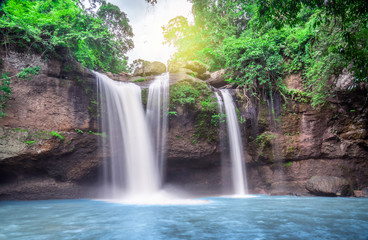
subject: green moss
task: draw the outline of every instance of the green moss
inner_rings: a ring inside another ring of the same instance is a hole
[[[142,82],[146,81],[146,79],[142,77],[142,78],[135,79],[133,82]]]
[[[54,136],[62,140],[66,139],[65,138],[65,137],[61,135],[61,134],[54,131],[51,131],[49,134],[50,136]]]
[[[143,105],[147,105],[148,97],[148,89],[146,88],[147,89],[142,89],[141,93],[142,103]]]
[[[213,94],[211,90],[205,82],[190,79],[186,79],[173,84],[170,88],[170,111],[175,111],[177,106],[181,106],[194,111],[198,112],[195,121],[195,127],[196,131],[195,135],[195,139],[203,139],[209,142],[216,142],[218,139],[218,118],[217,117],[218,113],[217,111],[218,107],[216,99]]]
[[[290,167],[292,164],[292,162],[287,162],[286,164],[285,162],[285,167]]]
[[[33,145],[31,144],[35,143],[35,141],[31,141],[25,140],[24,143],[26,143],[28,145]]]

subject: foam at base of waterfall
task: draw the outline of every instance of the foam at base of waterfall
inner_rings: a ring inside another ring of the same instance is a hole
[[[176,196],[176,195],[165,190],[161,190],[149,196],[138,196],[140,197],[125,195],[118,199],[94,199],[97,201],[101,201],[113,203],[132,205],[196,205],[207,204],[211,201],[200,199],[187,198],[183,198]]]
[[[234,194],[235,195],[222,195],[218,197],[225,198],[234,198],[238,199],[249,198],[254,198],[259,196],[246,194],[242,195],[238,195]]]

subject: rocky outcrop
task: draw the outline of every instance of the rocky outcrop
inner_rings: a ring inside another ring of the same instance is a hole
[[[353,92],[338,93],[336,98],[330,100],[329,104],[322,109],[314,109],[308,104],[292,101],[283,104],[275,95],[272,102],[268,96],[262,101],[254,103],[248,99],[238,98],[239,108],[246,119],[243,129],[247,152],[252,156],[248,166],[250,189],[262,189],[271,194],[283,193],[288,194],[309,194],[314,192],[307,191],[305,185],[314,176],[338,177],[346,179],[353,190],[360,189],[368,186],[368,139],[367,135],[368,127],[368,107],[364,100],[367,92],[360,90]]]
[[[169,63],[168,67],[168,71],[171,73],[184,73],[198,78],[202,80],[207,80],[210,76],[210,72],[208,71],[209,67],[206,65],[198,61],[188,61],[184,62],[173,62]]]
[[[214,87],[219,88],[223,87],[228,84],[225,80],[224,74],[225,76],[225,71],[226,70],[222,69],[215,72],[211,73],[210,78],[207,80],[206,81],[207,83]]]
[[[169,130],[167,138],[168,153],[167,154],[167,170],[166,183],[170,185],[174,185],[191,193],[202,195],[206,195],[221,194],[222,184],[221,171],[221,156],[218,144],[209,143],[205,140],[196,138],[196,116],[198,113],[178,107],[177,110],[177,116],[171,117],[169,124]]]
[[[105,75],[114,80],[119,81],[125,82],[130,80],[132,77],[132,75],[128,73],[124,72],[119,73],[121,74],[115,74],[110,72],[106,72],[108,73],[105,73]]]
[[[102,157],[96,146],[101,136],[93,134],[97,131],[96,117],[99,113],[96,108],[95,78],[90,71],[83,68],[77,63],[70,61],[49,60],[45,61],[36,55],[26,55],[12,52],[8,57],[2,55],[2,71],[7,71],[12,76],[17,74],[22,68],[32,66],[40,66],[41,69],[38,76],[33,77],[33,80],[20,80],[12,79],[11,85],[12,93],[6,112],[7,116],[0,119],[0,199],[37,199],[89,197],[92,187],[97,181],[97,174]]]
[[[202,80],[206,80],[210,78],[211,76],[211,72],[207,71],[201,74],[198,74],[197,77]]]
[[[145,62],[142,67],[136,68],[134,72],[134,76],[144,76],[159,75],[165,72],[166,72],[166,67],[163,63],[156,61],[152,62]]]
[[[184,68],[186,68],[192,70],[194,72],[198,73],[199,75],[205,73],[207,70],[208,72],[208,66],[198,61],[187,61],[184,66]]]
[[[323,196],[345,196],[350,195],[351,192],[349,188],[350,188],[348,181],[342,178],[337,177],[323,176],[313,176],[306,184],[306,189],[313,194]]]

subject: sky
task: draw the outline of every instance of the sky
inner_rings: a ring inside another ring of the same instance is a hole
[[[134,35],[133,40],[135,45],[134,49],[128,52],[129,63],[138,58],[150,61],[159,61],[165,64],[172,54],[174,53],[175,49],[167,44],[163,45],[164,39],[163,37],[162,26],[166,25],[173,18],[177,16],[182,16],[186,17],[191,21],[193,17],[191,12],[192,4],[185,0],[158,0],[157,4],[153,6],[144,0],[108,0],[113,4],[119,6],[120,10],[126,13],[132,27]]]

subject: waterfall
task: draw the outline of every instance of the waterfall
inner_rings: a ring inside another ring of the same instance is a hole
[[[108,161],[105,161],[103,172],[105,184],[105,197],[114,198],[121,198],[126,196],[134,198],[144,198],[151,195],[160,189],[160,181],[154,151],[147,120],[144,111],[141,99],[141,90],[139,86],[131,83],[125,83],[114,81],[102,74],[95,73],[97,78],[101,109],[101,127],[103,132],[107,134],[107,140],[108,152],[104,154],[109,155]]]
[[[166,140],[168,120],[167,112],[168,110],[169,86],[169,77],[168,73],[155,77],[154,82],[150,85],[147,106],[147,117],[150,127],[152,131],[153,141],[155,153],[155,157],[160,178],[161,184],[163,181],[165,169],[165,156]]]
[[[218,100],[219,104],[220,112],[223,105],[225,110],[226,115],[226,119],[228,138],[232,168],[232,179],[234,191],[234,195],[244,195],[248,193],[248,190],[246,174],[243,149],[241,136],[238,121],[234,103],[231,95],[227,89],[220,90],[223,97],[223,102]]]

